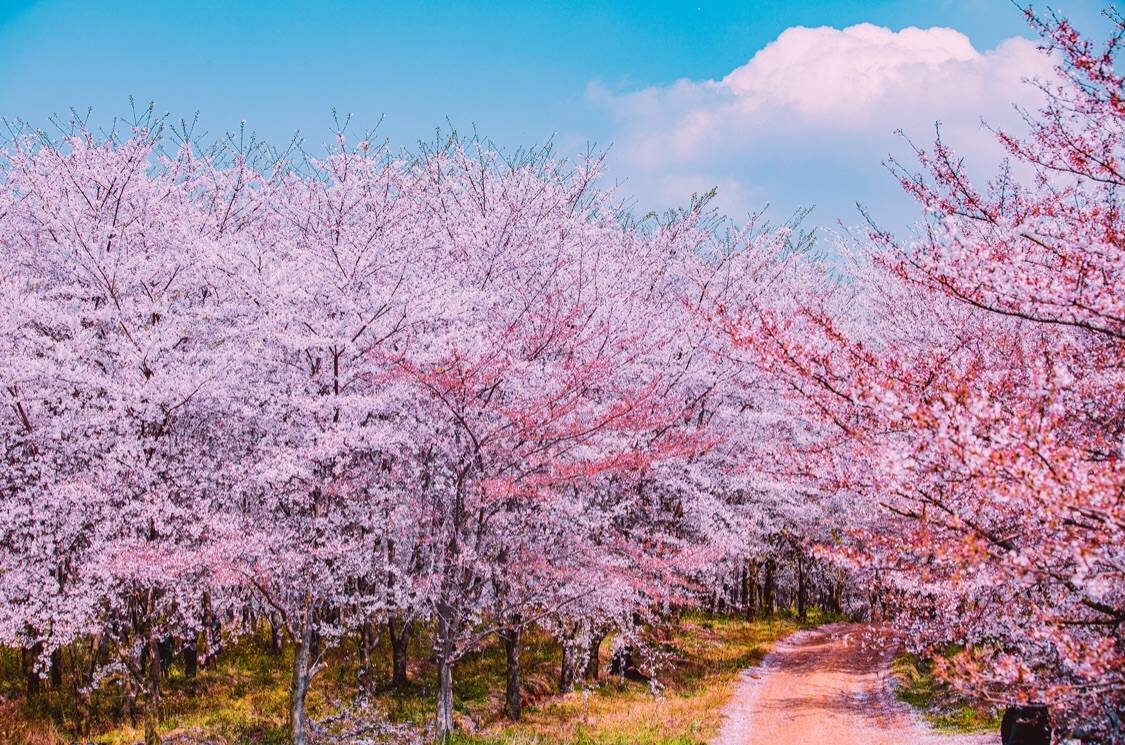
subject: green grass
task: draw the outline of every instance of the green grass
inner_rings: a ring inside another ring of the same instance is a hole
[[[705,745],[715,736],[721,723],[721,712],[733,692],[734,683],[740,670],[758,663],[775,640],[799,626],[790,619],[751,622],[729,618],[710,619],[689,614],[663,639],[654,640],[670,664],[660,677],[662,690],[655,696],[644,683],[604,680],[598,685],[563,696],[553,695],[527,709],[520,724],[511,724],[499,719],[479,732],[453,740],[460,745]]]
[[[896,656],[892,666],[892,671],[898,682],[895,693],[897,698],[920,710],[927,721],[937,730],[950,733],[962,733],[997,732],[999,728],[999,717],[994,709],[960,697],[933,675],[931,661],[906,652]]]
[[[455,669],[455,720],[462,731],[450,745],[704,745],[715,735],[739,670],[757,663],[775,640],[799,626],[791,617],[752,621],[687,614],[676,625],[652,631],[650,640],[667,662],[659,677],[662,688],[655,696],[647,684],[608,677],[610,641],[603,644],[602,679],[563,696],[557,693],[559,650],[556,641],[541,633],[528,633],[520,650],[525,709],[521,723],[511,723],[503,716],[504,654],[493,640],[459,661]],[[205,735],[227,745],[281,745],[287,741],[286,713],[292,651],[270,654],[264,630],[227,646],[214,664],[188,679],[181,668],[174,665],[163,689],[161,733]],[[28,703],[20,695],[18,666],[0,658],[0,741],[17,745],[67,745],[74,741],[74,703],[67,690],[49,692]],[[409,654],[411,687],[402,693],[389,689],[389,651],[385,639],[375,650],[366,691],[394,722],[426,723],[432,718],[435,671],[430,655],[431,641],[425,634],[415,634]],[[336,701],[349,701],[363,690],[356,665],[359,656],[354,640],[328,652],[328,667],[314,679],[307,704],[313,718],[330,713]],[[108,683],[94,695],[96,709],[92,735],[83,739],[102,745],[130,745],[142,739],[141,719],[131,724],[118,688]],[[808,626],[826,620],[812,615]]]

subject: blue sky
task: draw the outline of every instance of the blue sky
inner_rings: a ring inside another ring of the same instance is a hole
[[[645,208],[675,203],[709,182],[719,184],[723,207],[736,215],[772,201],[780,212],[815,202],[817,223],[852,220],[857,197],[878,211],[894,184],[879,169],[879,161],[898,146],[891,132],[900,125],[926,139],[933,117],[945,119],[943,107],[974,123],[1012,87],[1013,66],[1028,62],[1027,49],[988,54],[1029,30],[1007,0],[933,0],[678,2],[343,3],[339,2],[67,2],[39,2],[0,2],[0,116],[45,123],[49,113],[93,106],[97,122],[127,110],[130,95],[181,118],[199,111],[205,128],[216,135],[246,119],[247,127],[276,142],[300,129],[311,146],[329,139],[331,107],[350,113],[361,128],[383,119],[380,134],[407,146],[450,120],[461,129],[475,126],[502,145],[512,147],[555,137],[564,150],[591,141],[612,146],[608,169]],[[840,97],[841,112],[815,112],[778,90],[809,88],[829,72],[857,56],[888,47],[904,48],[888,65],[885,91],[862,90]],[[782,34],[795,26],[847,28],[861,22],[895,33],[906,27],[950,27],[964,34],[979,59],[969,60],[958,38],[933,37],[949,55],[932,58],[930,37]],[[930,102],[905,101],[900,79],[920,64],[937,78],[921,82],[946,91]],[[1068,0],[1054,4],[1082,26],[1098,30],[1100,2]],[[741,73],[749,82],[737,91],[707,81],[722,81],[782,36],[773,53]],[[951,74],[992,80],[967,99]],[[691,145],[682,143],[683,127],[705,118],[709,122]],[[836,50],[806,67],[808,46]],[[897,221],[904,208],[888,195],[885,210]],[[875,96],[868,110],[854,111],[856,99]],[[833,119],[851,122],[840,130]]]

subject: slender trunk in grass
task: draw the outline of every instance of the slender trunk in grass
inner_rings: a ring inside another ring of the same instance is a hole
[[[747,563],[743,562],[740,568],[740,580],[739,603],[739,608],[744,614],[749,604],[749,592],[750,588],[749,579],[749,573]]]
[[[41,680],[36,669],[36,664],[42,652],[42,643],[36,642],[33,646],[22,650],[22,665],[25,678],[25,693],[27,698],[30,699],[38,695],[41,688]]]
[[[445,655],[438,655],[438,685],[436,705],[436,726],[438,743],[445,742],[452,733],[454,728],[453,721],[452,663]]]
[[[49,679],[52,690],[58,690],[62,684],[62,649],[55,649],[50,656]]]
[[[797,600],[797,607],[798,617],[801,622],[807,621],[807,597],[806,574],[804,561],[798,557],[797,562],[798,585]]]
[[[505,712],[512,721],[519,721],[521,715],[520,670],[520,662],[519,653],[521,630],[518,617],[514,624],[500,631],[499,635],[504,647],[506,662],[506,671]]]
[[[747,579],[748,587],[744,615],[747,620],[753,619],[757,611],[757,601],[759,592],[757,578],[757,561],[749,561],[747,567]]]
[[[584,677],[588,680],[596,683],[600,674],[600,648],[607,634],[595,631],[592,635],[589,644],[587,652],[587,659],[584,673]]]
[[[775,563],[773,559],[767,559],[765,566],[765,575],[763,584],[762,611],[767,616],[772,617],[774,613],[775,593]]]
[[[143,687],[144,703],[144,745],[160,745],[160,738],[158,733],[159,717],[159,688],[161,680],[161,664],[160,647],[155,631],[155,624],[150,622],[147,629],[146,650],[147,662],[145,668],[146,680]]]
[[[443,602],[438,604],[437,615],[438,644],[437,649],[438,683],[436,697],[435,724],[437,740],[440,744],[446,742],[454,730],[453,717],[453,667],[455,646],[454,609],[447,603]]]
[[[184,666],[185,676],[190,679],[195,677],[198,671],[199,664],[198,649],[198,636],[194,634],[185,640],[182,651],[182,655]]]
[[[411,622],[398,620],[393,615],[388,621],[388,632],[390,641],[392,661],[392,671],[391,684],[393,688],[400,690],[404,689],[408,686],[407,667],[407,648]]]
[[[574,631],[562,637],[562,656],[560,669],[559,686],[560,693],[568,693],[574,690],[575,681],[577,670],[577,651],[575,647]]]
[[[306,700],[312,672],[312,663],[313,633],[310,619],[306,618],[295,651],[293,674],[290,696],[289,724],[292,745],[308,745],[308,727],[306,707]]]
[[[359,625],[360,639],[361,671],[365,676],[370,668],[371,656],[373,644],[373,639],[372,626],[370,622],[364,621]]]
[[[268,617],[270,628],[270,654],[276,656],[281,654],[282,648],[282,637],[283,625],[280,619],[276,613],[271,613]]]

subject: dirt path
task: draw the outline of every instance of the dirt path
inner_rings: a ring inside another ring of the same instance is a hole
[[[890,688],[889,669],[896,647],[888,633],[864,625],[836,624],[794,634],[779,643],[766,657],[761,666],[745,672],[726,711],[727,718],[715,745],[950,745],[981,745],[999,742],[999,735],[941,735],[934,732],[907,706],[895,700]]]

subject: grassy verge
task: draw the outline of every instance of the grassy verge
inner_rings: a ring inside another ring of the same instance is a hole
[[[931,662],[906,652],[897,655],[891,669],[897,680],[896,694],[897,698],[920,710],[927,721],[937,730],[952,733],[998,732],[999,728],[999,717],[993,709],[965,699],[957,695],[933,675]]]
[[[559,652],[556,642],[541,634],[529,633],[521,652],[525,706],[523,720],[516,725],[503,718],[504,657],[497,644],[490,643],[460,661],[455,671],[456,720],[462,729],[457,745],[703,745],[718,731],[722,708],[731,695],[738,671],[759,661],[774,640],[798,627],[793,619],[749,620],[688,615],[676,626],[654,632],[652,641],[666,662],[656,687],[603,675],[600,681],[565,695],[556,694]],[[281,745],[286,742],[286,711],[292,653],[270,654],[265,633],[228,645],[215,664],[189,679],[177,665],[171,669],[163,694],[161,731],[166,737],[188,732],[222,745]],[[391,691],[388,684],[389,651],[384,642],[373,653],[371,671],[363,681],[357,667],[358,651],[350,641],[330,652],[328,668],[315,679],[308,701],[313,717],[329,714],[337,701],[348,701],[364,690],[396,722],[426,722],[432,714],[434,672],[427,638],[419,634],[410,650],[412,687],[404,692]],[[74,740],[73,701],[65,690],[46,692],[30,702],[18,694],[20,679],[9,674],[11,666],[0,665],[0,742],[18,745],[70,745]],[[130,745],[142,739],[141,719],[131,723],[128,704],[117,687],[107,684],[94,694],[96,706],[93,734],[82,740],[104,745]],[[608,669],[609,643],[603,645],[603,671]]]
[[[750,622],[731,619],[687,618],[661,646],[672,664],[661,678],[662,689],[655,694],[644,683],[611,681],[564,696],[551,696],[528,710],[518,726],[499,721],[462,740],[465,745],[704,745],[719,731],[721,711],[732,693],[738,670],[757,663],[775,640],[797,627],[792,621]]]

